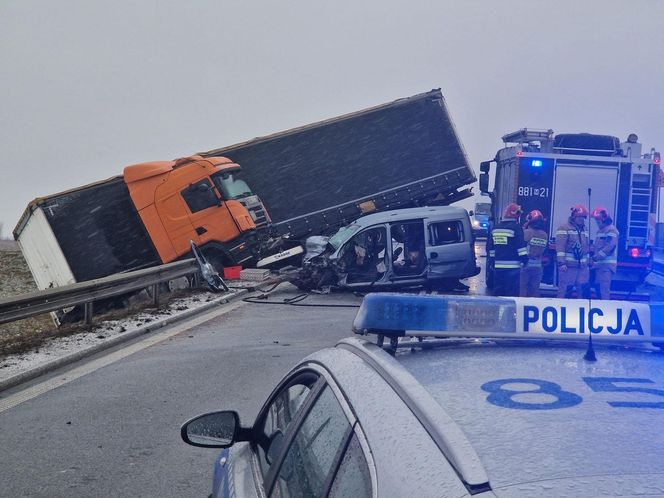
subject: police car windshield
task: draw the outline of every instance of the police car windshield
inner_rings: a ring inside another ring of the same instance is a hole
[[[361,228],[360,225],[352,224],[341,228],[329,239],[329,244],[333,246],[335,250],[342,246],[349,239]]]
[[[635,475],[644,482],[664,484],[664,431],[658,430],[664,423],[664,357],[661,353],[636,348],[624,349],[602,346],[597,348],[598,362],[591,367],[582,359],[586,345],[515,343],[500,340],[495,343],[460,342],[458,347],[397,353],[398,361],[418,379],[466,434],[490,476],[493,489],[512,486],[523,482],[533,483],[527,492],[520,487],[521,495],[506,493],[498,496],[598,496],[602,481],[580,476],[610,476],[611,484],[629,495],[635,489],[634,482],[621,477]]]

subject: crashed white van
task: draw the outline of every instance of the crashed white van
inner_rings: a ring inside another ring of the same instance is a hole
[[[477,275],[481,269],[476,265],[473,232],[468,213],[465,209],[447,206],[437,206],[395,210],[367,215],[340,229],[331,237],[316,236],[307,238],[303,268],[292,282],[304,290],[318,289],[327,286],[336,286],[353,289],[391,289],[422,286],[452,290],[459,279]]]

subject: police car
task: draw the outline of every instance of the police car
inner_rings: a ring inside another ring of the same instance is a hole
[[[603,301],[368,294],[352,326],[359,336],[376,335],[376,343],[364,337],[351,337],[307,357],[281,380],[251,426],[242,426],[235,411],[214,412],[195,417],[181,426],[182,439],[195,446],[225,448],[214,463],[213,496],[438,497],[442,496],[519,497],[664,496],[664,355],[654,344],[664,336],[664,305]]]

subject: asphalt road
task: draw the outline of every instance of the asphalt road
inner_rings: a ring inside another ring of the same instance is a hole
[[[212,462],[218,452],[188,446],[179,439],[179,427],[184,420],[201,412],[216,409],[236,409],[245,423],[249,424],[279,378],[301,358],[318,349],[334,345],[338,339],[349,335],[356,308],[298,306],[279,304],[252,304],[239,302],[229,305],[226,312],[188,329],[181,326],[164,330],[122,348],[0,394],[0,496],[45,497],[173,497],[206,496],[210,491]],[[334,304],[359,305],[361,298],[351,294],[311,295],[300,304]],[[297,293],[286,290],[271,295],[269,301],[280,301]]]

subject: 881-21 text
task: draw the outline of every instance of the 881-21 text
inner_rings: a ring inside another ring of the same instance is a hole
[[[525,197],[549,197],[550,189],[546,187],[519,186],[518,189],[518,196]]]

